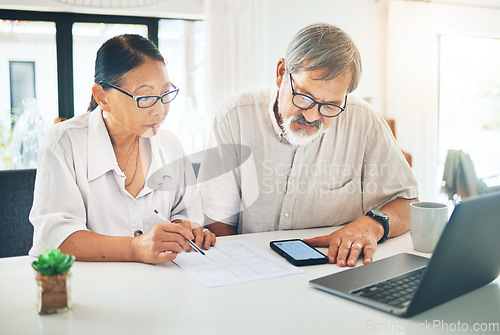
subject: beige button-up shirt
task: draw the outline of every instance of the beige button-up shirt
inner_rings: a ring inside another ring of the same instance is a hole
[[[39,156],[33,203],[30,219],[34,227],[34,240],[30,255],[37,256],[48,248],[57,248],[71,234],[80,230],[88,230],[106,235],[117,236],[132,236],[136,230],[147,231],[155,224],[162,221],[152,210],[156,209],[172,221],[178,219],[203,223],[203,214],[201,210],[201,200],[192,167],[175,135],[164,129],[151,138],[141,138],[140,143],[143,170],[148,172],[145,185],[135,199],[125,189],[125,175],[118,166],[109,135],[101,115],[99,107],[92,112],[80,115],[52,127],[47,135]]]
[[[389,128],[381,116],[362,100],[353,95],[348,96],[346,109],[318,139],[306,146],[296,146],[289,144],[275,118],[273,108],[276,98],[276,90],[262,90],[242,93],[225,101],[214,120],[212,136],[200,170],[198,180],[203,202],[203,209],[208,221],[218,221],[239,227],[237,232],[244,233],[340,225],[355,220],[371,209],[378,209],[395,198],[414,198],[418,196],[416,180]]]

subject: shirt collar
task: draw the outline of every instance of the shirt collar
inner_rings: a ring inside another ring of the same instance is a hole
[[[286,137],[277,120],[275,115],[274,108],[275,104],[278,103],[278,95],[279,91],[275,89],[275,93],[271,95],[271,97],[268,110],[270,119],[275,133],[277,135],[277,139],[278,141],[288,143],[286,139]]]
[[[92,111],[89,118],[88,139],[88,180],[91,181],[101,176],[110,170],[114,170],[119,174],[124,174],[119,168],[112,145],[110,137],[103,119],[100,107],[98,107]]]
[[[112,145],[110,137],[103,119],[100,107],[97,107],[91,114],[89,118],[88,151],[88,178],[89,182],[100,177],[109,171],[114,171],[118,174],[124,177],[124,173],[119,168]],[[172,178],[172,167],[169,168],[170,158],[165,151],[157,134],[149,139],[151,157],[151,161],[144,187],[141,191],[138,196],[144,195],[158,188],[165,178]]]
[[[165,149],[160,138],[161,134],[157,134],[154,136],[149,138],[151,159],[150,167],[148,173],[145,184],[143,189],[138,196],[146,194],[157,189],[164,182],[165,178],[173,178],[174,175],[172,165],[171,159]]]

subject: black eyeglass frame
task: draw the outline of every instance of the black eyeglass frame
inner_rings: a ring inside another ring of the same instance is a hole
[[[292,82],[293,80],[291,73],[289,73],[292,97],[292,103],[298,108],[304,110],[308,110],[312,108],[316,105],[318,105],[318,111],[320,115],[331,118],[339,116],[345,110],[347,102],[347,95],[345,96],[344,103],[344,107],[329,103],[322,103],[318,102],[309,96],[304,94],[298,93],[294,91]],[[322,113],[321,112],[321,107],[326,105],[329,106],[333,106],[339,108],[340,112],[334,115],[326,115]],[[301,96],[306,98],[312,102],[310,106],[306,108],[301,107],[296,104],[294,100],[296,96]]]
[[[108,83],[104,81],[101,81],[97,84],[103,87],[108,87],[113,88],[126,95],[134,99],[136,102],[138,108],[149,108],[153,106],[161,99],[162,104],[166,104],[174,100],[180,90],[172,82],[171,85],[174,89],[167,92],[161,95],[162,96],[153,95],[135,96],[123,89],[115,85]],[[141,106],[139,102],[143,99],[147,99],[150,98],[156,98],[156,100],[151,104],[147,106]],[[165,97],[173,93],[175,93],[171,99],[167,101],[163,101]]]

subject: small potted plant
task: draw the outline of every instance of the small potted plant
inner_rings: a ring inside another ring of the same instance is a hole
[[[62,254],[59,249],[48,249],[39,256],[37,260],[32,263],[32,267],[36,270],[36,278],[38,286],[38,314],[48,314],[67,310],[71,307],[70,284],[70,269],[75,260],[74,256]]]

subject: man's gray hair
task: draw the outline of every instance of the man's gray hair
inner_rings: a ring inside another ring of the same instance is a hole
[[[360,80],[362,71],[360,54],[355,44],[349,35],[336,26],[320,23],[306,26],[298,32],[291,41],[287,49],[284,60],[287,73],[292,73],[298,70],[313,70],[325,68],[327,71],[321,80],[328,80],[336,77],[350,70],[352,74],[352,80],[347,92],[350,93],[356,89]],[[310,61],[309,65],[304,64]]]

